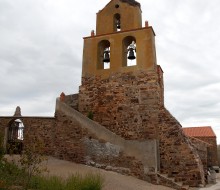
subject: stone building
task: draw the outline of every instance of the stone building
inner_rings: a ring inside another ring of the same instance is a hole
[[[213,130],[210,126],[207,126],[203,127],[189,127],[185,128],[184,126],[183,130],[186,135],[190,137],[193,137],[200,140],[205,142],[209,144],[207,151],[207,163],[208,167],[215,166],[219,165],[218,164],[217,147],[217,141],[216,136]]]
[[[55,117],[28,117],[17,115],[10,117],[0,117],[0,131],[5,134],[4,147],[9,143],[8,137],[11,125],[17,119],[23,123],[24,129],[24,145],[28,145],[36,137],[41,139],[45,145],[45,153],[59,158],[89,165],[100,168],[134,176],[152,183],[166,185],[178,189],[186,189],[190,186],[196,186],[205,185],[205,179],[207,164],[201,155],[206,155],[202,141],[196,141],[196,145],[192,143],[192,139],[185,135],[180,124],[169,112],[164,105],[163,69],[157,64],[155,42],[155,34],[153,28],[146,23],[142,28],[141,4],[133,0],[111,0],[104,8],[97,13],[96,32],[92,31],[90,36],[84,38],[82,73],[82,83],[77,94],[67,95],[63,93],[56,101]]]

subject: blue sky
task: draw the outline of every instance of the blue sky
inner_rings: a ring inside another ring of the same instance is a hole
[[[62,91],[68,94],[77,93],[81,78],[81,67],[82,59],[83,37],[90,35],[91,30],[95,29],[96,13],[110,1],[106,0],[86,0],[80,1],[64,0],[0,0],[0,62],[1,66],[0,75],[1,97],[0,106],[0,115],[13,115],[17,105],[21,106],[22,115],[33,116],[54,116],[55,100]],[[146,19],[154,29],[156,36],[157,64],[162,66],[164,72],[165,94],[165,103],[166,107],[179,121],[184,127],[195,126],[212,126],[216,134],[220,137],[220,73],[219,75],[220,66],[219,62],[220,58],[220,43],[219,39],[220,33],[220,8],[218,0],[187,0],[183,1],[179,0],[139,0],[142,7],[142,12],[143,24]]]

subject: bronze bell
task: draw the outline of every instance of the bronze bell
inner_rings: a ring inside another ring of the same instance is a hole
[[[109,50],[105,50],[104,53],[103,62],[105,62],[109,63],[110,61],[110,59]]]
[[[117,29],[121,29],[120,24],[120,20],[118,20],[117,19],[116,24]]]
[[[136,58],[134,54],[134,49],[133,48],[129,48],[128,52],[129,50],[128,59],[130,60],[134,60]]]

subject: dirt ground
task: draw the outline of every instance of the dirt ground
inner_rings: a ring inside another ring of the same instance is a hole
[[[72,174],[78,173],[84,175],[89,173],[93,173],[100,174],[104,179],[104,185],[103,190],[170,190],[173,188],[170,188],[158,185],[154,185],[141,180],[139,180],[135,178],[130,176],[126,176],[113,172],[103,170],[91,167],[62,160],[59,160],[52,157],[49,157],[47,167],[50,172],[51,175],[55,175],[60,176],[65,178]]]
[[[172,190],[172,188],[167,187],[159,185],[154,185],[149,183],[145,181],[140,180],[133,177],[129,176],[122,175],[115,172],[107,171],[100,169],[84,165],[62,160],[57,159],[53,157],[48,157],[48,159],[46,163],[45,163],[49,172],[49,175],[54,175],[59,176],[63,178],[67,178],[69,176],[73,174],[79,174],[84,175],[94,173],[94,174],[98,174],[104,178],[104,185],[103,190]],[[190,188],[190,190],[220,190],[220,173],[216,173],[216,183],[214,184],[209,184],[202,188]],[[11,157],[7,155],[5,156],[8,160],[12,160],[14,161],[18,160],[18,156],[15,156]]]
[[[172,188],[165,187],[160,185],[154,185],[130,176],[127,176],[119,174],[115,172],[107,171],[100,169],[80,164],[78,164],[71,162],[57,159],[52,157],[48,157],[48,159],[46,163],[47,168],[49,172],[49,175],[54,175],[59,176],[63,178],[67,178],[69,176],[73,174],[79,174],[84,175],[94,173],[94,174],[98,174],[103,177],[104,181],[104,186],[102,190],[172,190]],[[18,161],[18,156],[15,156],[11,157],[7,155],[6,157],[8,160],[12,160],[16,162],[17,159]]]
[[[216,176],[216,183],[212,184],[210,184],[206,185],[206,187],[198,189],[199,190],[220,190],[220,173],[217,173]]]

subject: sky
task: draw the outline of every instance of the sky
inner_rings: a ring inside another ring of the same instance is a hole
[[[83,41],[83,37],[90,36],[90,32],[96,28],[96,13],[107,4],[110,0],[85,0],[81,1],[67,0],[0,0],[0,85],[1,89],[0,98],[0,116],[10,116],[14,114],[16,106],[21,106],[22,116],[53,116],[55,109],[55,99],[63,92],[67,94],[74,94],[78,92],[81,81],[81,76]],[[212,126],[220,144],[220,62],[220,4],[219,0],[138,0],[141,4],[143,25],[146,20],[156,33],[157,64],[161,66],[164,72],[165,98],[165,106],[184,127],[203,126]]]

